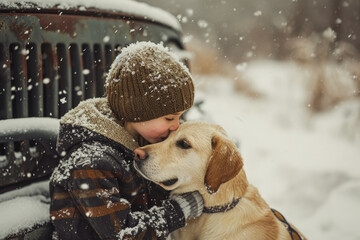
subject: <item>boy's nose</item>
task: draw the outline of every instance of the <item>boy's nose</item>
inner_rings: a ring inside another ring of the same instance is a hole
[[[177,122],[174,122],[174,125],[173,123],[169,129],[170,131],[174,131],[178,129],[179,125],[179,121],[175,121]]]
[[[146,151],[142,149],[138,148],[134,150],[134,151],[135,160],[144,160],[148,158],[148,155]]]

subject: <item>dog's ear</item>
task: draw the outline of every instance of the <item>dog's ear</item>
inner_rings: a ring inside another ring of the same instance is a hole
[[[216,135],[212,137],[212,154],[210,157],[209,162],[205,176],[205,186],[207,187],[207,191],[211,194],[216,192],[219,189],[220,185],[230,180],[236,176],[239,172],[243,166],[243,162],[239,152],[236,148],[235,144],[221,136]]]

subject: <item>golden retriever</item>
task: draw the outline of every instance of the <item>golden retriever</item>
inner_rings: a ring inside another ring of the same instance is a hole
[[[165,141],[139,148],[135,150],[135,168],[146,178],[156,183],[165,189],[172,190],[171,194],[179,194],[198,190],[203,197],[205,206],[203,215],[195,219],[188,220],[185,227],[176,231],[172,234],[174,238],[187,240],[200,239],[208,240],[215,239],[262,239],[266,240],[277,239],[304,239],[293,226],[287,223],[278,212],[273,212],[254,186],[248,183],[243,167],[242,158],[234,143],[226,136],[225,132],[220,126],[201,122],[186,122],[180,126],[178,130],[171,133]],[[275,214],[279,215],[278,219]]]

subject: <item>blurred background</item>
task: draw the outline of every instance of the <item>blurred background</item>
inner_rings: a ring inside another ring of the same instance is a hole
[[[321,111],[329,109],[345,98],[360,96],[360,18],[360,1],[354,0],[278,0],[274,1],[262,0],[184,0],[180,1],[172,0],[165,1],[157,0],[141,0],[141,1],[164,9],[176,16],[181,23],[184,31],[184,40],[188,50],[195,54],[192,63],[192,70],[194,74],[225,74],[230,77],[241,82],[241,74],[251,62],[261,59],[271,60],[292,61],[296,63],[311,75],[311,90],[314,95],[310,97],[311,111]],[[349,79],[344,81],[344,75],[339,78],[347,83],[340,84],[337,82],[339,73],[329,72],[328,66],[337,65],[336,70],[343,70]],[[347,87],[343,86],[339,89],[336,85],[348,85]],[[247,84],[237,83],[238,87]],[[329,74],[331,79],[326,79]]]
[[[351,51],[360,48],[360,42],[358,37],[360,33],[359,22],[360,2],[356,0],[278,0],[274,1],[258,0],[199,0],[195,1],[187,0],[180,1],[172,0],[167,1],[155,0],[144,0],[149,4],[160,7],[169,11],[181,21],[185,34],[185,40],[197,40],[223,53],[220,56],[232,62],[237,62],[261,57],[279,59],[297,57],[292,55],[293,42],[300,39],[305,40],[316,37],[325,37],[325,39],[318,39],[318,44],[331,42],[328,50],[334,50],[346,43],[352,45],[355,49],[345,49],[357,55],[359,54]],[[334,32],[324,35],[324,31],[330,29]],[[333,56],[340,60],[343,56]],[[339,51],[345,51],[342,47]]]

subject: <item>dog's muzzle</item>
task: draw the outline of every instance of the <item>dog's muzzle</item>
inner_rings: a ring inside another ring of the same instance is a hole
[[[144,165],[149,157],[149,154],[145,151],[141,149],[136,149],[134,152],[134,166],[137,171],[145,178],[151,181],[154,181],[148,177],[144,172],[143,169]],[[178,182],[178,178],[173,178],[165,181],[159,182],[158,183],[158,184],[164,187],[169,187],[173,185]]]

